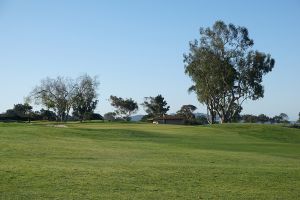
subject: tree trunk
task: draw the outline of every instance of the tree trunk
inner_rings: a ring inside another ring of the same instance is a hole
[[[215,111],[211,108],[207,107],[207,119],[209,124],[215,124],[216,119],[216,115]]]

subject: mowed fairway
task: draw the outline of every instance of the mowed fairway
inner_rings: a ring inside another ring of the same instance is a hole
[[[0,199],[7,199],[300,199],[300,130],[278,126],[237,124],[208,126],[187,126],[165,125],[101,123],[66,124],[66,128],[55,127],[44,124],[29,124],[0,123]]]

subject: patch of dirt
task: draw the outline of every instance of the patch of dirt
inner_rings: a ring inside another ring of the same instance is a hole
[[[59,128],[67,128],[67,126],[65,125],[54,125],[54,127]]]
[[[65,125],[45,125],[49,127],[62,128],[69,128]]]

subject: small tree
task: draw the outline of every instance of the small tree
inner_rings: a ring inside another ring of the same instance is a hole
[[[178,110],[176,114],[183,117],[188,120],[196,118],[194,117],[196,116],[192,113],[198,108],[196,106],[192,105],[183,105],[179,111]]]
[[[247,123],[257,123],[258,121],[258,117],[254,115],[246,114],[245,115],[241,115],[243,116],[241,117],[244,122]]]
[[[105,114],[104,115],[104,119],[108,121],[115,121],[116,119],[116,113],[114,112],[109,112]]]
[[[270,121],[270,118],[267,116],[263,114],[261,114],[257,116],[257,120],[262,123],[266,123],[266,122]]]
[[[208,124],[207,116],[203,115],[199,115],[201,116],[196,117],[196,121],[200,124],[203,125]]]
[[[134,100],[130,98],[131,99],[124,99],[120,97],[118,97],[111,95],[110,97],[111,105],[116,108],[115,114],[116,113],[121,118],[128,121],[130,120],[130,116],[135,113],[136,113],[138,109],[138,105]]]
[[[98,113],[92,113],[91,118],[91,120],[103,120],[104,119],[102,115]]]
[[[32,110],[32,106],[31,106],[27,103],[23,103],[25,104],[15,104],[13,108],[14,109],[8,109],[5,114],[4,112],[4,117],[9,120],[20,120],[25,121],[26,119],[29,123],[31,120]]]
[[[280,114],[275,116],[272,118],[272,122],[277,123],[288,123],[288,115],[284,113],[280,113]]]
[[[167,106],[167,103],[162,95],[159,95],[155,97],[145,97],[144,103],[142,103],[142,104],[144,108],[146,113],[148,113],[148,116],[151,117],[160,117],[164,115],[169,111],[170,107],[171,106]]]
[[[279,117],[281,118],[281,123],[288,123],[289,121],[288,122],[289,118],[288,115],[285,113],[280,113]]]
[[[40,117],[42,120],[55,121],[57,117],[56,118],[56,114],[52,111],[43,109],[41,109],[39,113]]]

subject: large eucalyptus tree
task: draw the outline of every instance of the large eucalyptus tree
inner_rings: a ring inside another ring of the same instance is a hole
[[[254,42],[249,36],[247,28],[233,25],[234,24],[226,24],[222,21],[217,21],[211,28],[200,28],[200,39],[189,43],[190,49],[188,54],[184,54],[185,72],[192,80],[194,84],[189,90],[196,93],[199,101],[207,106],[208,113],[210,116],[210,123],[214,123],[217,115],[219,116],[222,123],[230,122],[241,112],[243,102],[248,99],[256,100],[264,96],[264,88],[262,84],[263,76],[273,69],[275,61],[270,55],[253,49]]]

